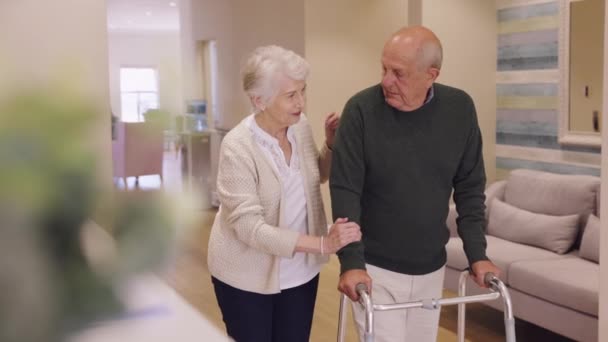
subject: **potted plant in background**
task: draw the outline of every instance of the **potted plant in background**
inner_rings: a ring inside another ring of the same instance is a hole
[[[175,226],[171,212],[157,193],[137,194],[113,193],[111,189],[100,185],[98,172],[101,160],[90,139],[91,133],[95,132],[95,123],[107,116],[99,112],[87,102],[76,97],[74,92],[59,93],[44,90],[29,92],[9,98],[0,99],[0,231],[0,283],[3,289],[0,293],[0,342],[44,342],[64,341],[67,335],[97,321],[112,317],[121,312],[122,304],[113,291],[115,286],[134,272],[152,268],[161,261],[168,246]],[[84,229],[93,219],[111,236],[113,256],[100,263],[93,262],[82,242]],[[160,122],[166,117],[159,112],[154,112]]]

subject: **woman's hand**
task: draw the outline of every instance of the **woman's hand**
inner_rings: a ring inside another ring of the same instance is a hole
[[[343,247],[353,242],[360,241],[361,239],[361,233],[359,225],[355,222],[348,222],[348,218],[338,218],[331,227],[328,235],[324,239],[323,244],[324,244],[323,248],[324,254],[331,254],[335,253]]]
[[[334,139],[337,128],[339,124],[339,121],[340,117],[334,112],[327,114],[324,125],[325,129],[326,143],[328,148],[331,149],[333,148]]]

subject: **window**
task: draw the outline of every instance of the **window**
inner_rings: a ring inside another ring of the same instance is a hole
[[[143,113],[150,109],[158,109],[159,103],[157,72],[155,68],[120,68],[120,75],[121,103],[121,109],[122,121],[129,122],[139,122],[144,120]]]

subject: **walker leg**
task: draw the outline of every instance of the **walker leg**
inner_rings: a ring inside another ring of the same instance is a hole
[[[365,315],[366,319],[365,323],[364,342],[373,342],[374,338],[374,307],[370,296],[369,295],[368,290],[365,284],[360,283],[355,287],[360,297],[359,301],[363,306],[365,310]]]
[[[503,300],[503,305],[505,329],[506,342],[516,342],[515,329],[515,321],[510,293],[505,285],[495,277],[492,277],[489,283],[494,290],[499,292]]]
[[[339,314],[338,331],[337,342],[344,342],[346,323],[346,314],[345,312],[347,304],[347,299],[346,295],[342,294],[341,295],[340,299]]]
[[[466,310],[465,303],[459,303],[458,306],[457,331],[458,342],[465,342],[465,328]],[[459,281],[458,296],[462,297],[466,295],[466,281],[468,277],[468,271],[464,271],[460,274]]]
[[[347,298],[344,294],[341,295],[340,304],[338,330],[337,342],[344,342],[345,337],[346,333],[346,312],[348,296]],[[366,323],[365,330],[363,333],[363,342],[374,342],[373,323],[373,309],[371,310],[366,310]]]
[[[506,342],[516,342],[515,331],[515,322],[514,318],[507,318],[505,313],[505,326],[506,338]]]

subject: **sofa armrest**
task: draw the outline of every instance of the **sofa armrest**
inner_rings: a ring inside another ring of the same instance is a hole
[[[489,215],[490,208],[493,198],[496,198],[500,200],[504,201],[504,197],[506,185],[506,180],[496,182],[492,183],[485,191],[486,198],[485,202],[486,208],[486,220],[488,219]]]
[[[492,184],[487,188],[485,192],[486,198],[485,202],[486,208],[486,213],[485,215],[487,221],[489,212],[491,202],[493,198],[497,198],[504,201],[504,195],[506,183],[506,179],[502,181],[499,181]],[[446,224],[450,232],[450,237],[458,237],[457,229],[457,225],[456,220],[458,216],[456,209],[455,204],[451,203],[449,207],[448,215],[446,220]]]

